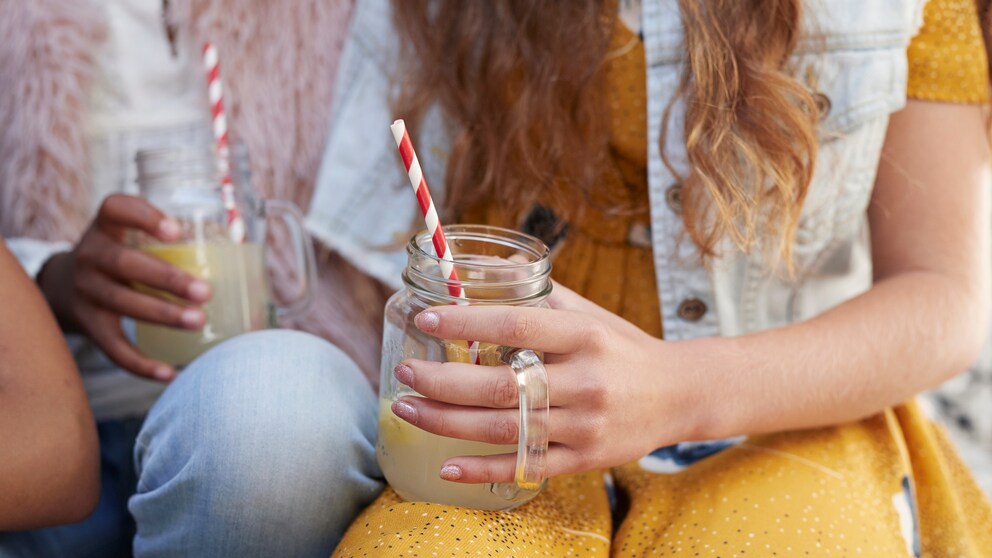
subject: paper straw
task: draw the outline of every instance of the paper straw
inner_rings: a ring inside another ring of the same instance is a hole
[[[234,185],[231,176],[227,124],[223,103],[223,90],[217,48],[210,42],[205,42],[203,52],[203,60],[207,75],[209,100],[211,107],[213,133],[215,140],[216,153],[222,184],[221,193],[227,216],[229,231],[232,241],[240,243],[245,241],[245,226],[236,204],[234,192]]]
[[[421,167],[403,120],[398,118],[390,127],[407,171],[410,182],[418,200],[426,225],[439,260],[439,264],[443,276],[449,280],[448,290],[451,295],[462,300],[467,300],[458,277],[451,254]],[[480,365],[477,341],[468,341],[470,361]]]

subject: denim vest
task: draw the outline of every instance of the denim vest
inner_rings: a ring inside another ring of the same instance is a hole
[[[819,153],[814,176],[800,220],[794,248],[796,274],[770,270],[767,257],[758,251],[748,254],[724,245],[718,258],[703,266],[693,243],[684,237],[677,177],[689,175],[682,134],[684,106],[676,100],[667,130],[661,130],[662,115],[677,90],[684,59],[682,29],[677,0],[643,0],[642,25],[647,67],[649,178],[652,247],[665,337],[672,340],[719,335],[738,335],[807,319],[869,289],[873,280],[866,216],[890,114],[905,106],[908,44],[922,22],[923,0],[805,0],[803,36],[791,62],[814,92],[822,111]],[[317,238],[375,278],[398,288],[405,261],[404,244],[417,217],[417,206],[388,128],[393,116],[388,104],[397,77],[397,47],[388,0],[360,0],[340,68],[328,144],[308,218],[308,227]],[[448,138],[439,110],[429,112],[414,143],[434,197],[442,200]],[[662,132],[666,133],[667,156],[676,173],[665,167],[657,148]]]

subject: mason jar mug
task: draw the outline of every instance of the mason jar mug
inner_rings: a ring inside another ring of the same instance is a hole
[[[235,335],[275,326],[277,316],[294,313],[309,306],[310,288],[315,270],[313,252],[298,209],[291,203],[278,200],[265,200],[255,197],[247,186],[246,158],[236,162],[236,205],[244,223],[244,240],[238,242],[231,237],[227,210],[223,201],[217,162],[211,150],[179,148],[140,151],[136,157],[140,195],[177,221],[181,228],[181,236],[176,242],[164,243],[144,234],[136,234],[133,241],[137,248],[210,283],[213,297],[202,307],[208,319],[200,331],[183,330],[136,321],[136,345],[148,356],[176,366],[186,365],[207,349]],[[273,303],[266,263],[266,240],[267,222],[270,217],[280,219],[292,233],[292,243],[303,284],[298,299],[286,307],[278,307]],[[156,296],[180,302],[168,294],[144,287],[138,287]]]
[[[454,225],[445,228],[449,249],[454,254],[457,283],[443,276],[428,233],[416,234],[407,245],[408,262],[403,274],[404,289],[395,294],[386,304],[381,370],[377,458],[384,475],[398,495],[409,501],[425,501],[490,510],[506,510],[520,505],[536,496],[545,484],[548,408],[547,378],[541,354],[527,348],[501,346],[469,340],[438,339],[419,331],[414,324],[415,315],[430,307],[449,304],[543,306],[551,290],[549,250],[539,239],[511,230],[479,225]],[[509,366],[516,376],[519,399],[519,442],[506,446],[444,437],[423,431],[392,414],[391,406],[399,397],[419,395],[395,379],[392,368],[407,358],[445,362],[477,363],[486,366]],[[443,462],[454,456],[515,453],[517,462],[515,479],[513,483],[467,484],[442,480],[439,475]],[[460,287],[463,296],[456,295]]]

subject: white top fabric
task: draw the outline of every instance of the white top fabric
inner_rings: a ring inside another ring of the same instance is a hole
[[[86,124],[93,175],[90,198],[91,210],[94,215],[105,197],[114,193],[136,193],[134,157],[139,150],[177,145],[209,146],[212,142],[204,73],[199,68],[199,53],[179,52],[173,57],[163,25],[161,0],[104,0],[109,34],[97,56],[98,71],[90,92],[89,114]],[[67,339],[81,372],[94,415],[98,421],[143,416],[165,388],[164,384],[141,379],[117,367],[83,336],[69,335]],[[35,276],[50,256],[71,248],[66,244],[14,237],[6,242],[30,275]],[[126,321],[124,330],[131,330],[131,324]]]
[[[200,63],[200,53],[179,51],[173,56],[164,28],[162,0],[103,0],[108,23],[109,37],[98,54],[99,75],[91,91],[90,129],[96,132],[131,131],[175,126],[179,122],[190,123],[199,122],[208,111]]]

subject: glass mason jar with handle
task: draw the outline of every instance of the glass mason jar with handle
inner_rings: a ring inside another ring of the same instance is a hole
[[[487,366],[509,366],[516,376],[519,396],[519,444],[504,446],[437,436],[417,428],[394,415],[390,405],[400,397],[419,395],[393,377],[393,368],[404,359],[411,358],[444,362],[470,362],[470,340],[442,340],[420,332],[413,323],[416,315],[429,307],[448,304],[477,304],[523,306],[543,306],[551,290],[549,250],[539,239],[510,230],[480,225],[454,225],[445,228],[448,245],[455,259],[454,267],[465,297],[453,296],[450,281],[443,277],[427,232],[414,236],[407,247],[408,263],[403,275],[405,288],[394,295],[386,305],[381,370],[377,458],[384,475],[398,495],[409,501],[425,501],[490,510],[508,510],[536,497],[546,483],[545,468],[548,439],[548,390],[542,355],[526,348],[498,346],[490,343],[478,343],[478,363]],[[503,454],[517,452],[516,481],[503,484],[463,484],[442,480],[439,475],[444,460],[455,456]]]
[[[227,223],[227,214],[220,191],[221,183],[213,150],[207,149],[166,148],[140,151],[136,157],[140,195],[181,224],[182,236],[174,243],[164,243],[144,234],[136,234],[134,240],[136,247],[208,282],[212,289],[212,297],[203,307],[207,317],[204,327],[198,331],[183,330],[137,321],[136,326],[136,345],[146,355],[176,366],[184,366],[206,350],[224,340],[243,333],[276,326],[277,317],[292,315],[309,306],[315,270],[313,251],[299,211],[291,202],[256,198],[248,187],[247,160],[243,153],[235,158],[235,170],[237,206],[245,225],[245,242],[232,241]],[[285,307],[276,307],[273,302],[266,264],[265,249],[269,217],[283,221],[290,232],[301,284],[298,298]],[[170,295],[139,286],[147,292],[175,301]]]

